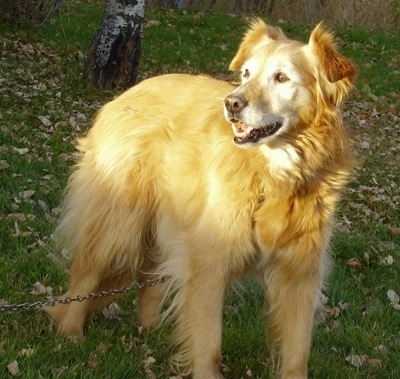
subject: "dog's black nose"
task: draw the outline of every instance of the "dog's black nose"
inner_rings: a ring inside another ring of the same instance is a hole
[[[239,96],[232,95],[228,95],[225,99],[224,101],[226,109],[230,112],[233,113],[239,112],[244,108],[246,104],[246,100],[243,98]]]

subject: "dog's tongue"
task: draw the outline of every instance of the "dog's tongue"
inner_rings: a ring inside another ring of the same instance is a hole
[[[238,123],[232,125],[234,134],[237,137],[242,139],[249,135],[253,129],[253,127],[249,126],[245,123],[243,121],[239,121]]]

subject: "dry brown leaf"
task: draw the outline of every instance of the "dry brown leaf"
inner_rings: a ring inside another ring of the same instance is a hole
[[[46,212],[50,211],[49,210],[49,207],[45,201],[39,200],[38,199],[38,203],[41,209],[42,209]]]
[[[22,349],[20,353],[21,356],[25,356],[28,357],[32,355],[33,355],[34,351],[34,349],[30,348],[25,348],[27,349]]]
[[[56,375],[60,375],[66,372],[67,370],[68,372],[68,366],[66,365],[62,366],[61,367],[52,369],[52,372]]]
[[[254,376],[251,370],[249,368],[246,372],[246,376],[249,378],[254,378]]]
[[[397,310],[400,310],[400,297],[394,290],[390,289],[387,291],[387,295],[390,301],[393,308]]]
[[[97,360],[89,360],[87,363],[88,367],[90,367],[92,369],[96,369],[100,366],[100,362]]]
[[[7,369],[10,375],[15,376],[19,375],[20,372],[18,362],[15,360],[14,360],[7,365]]]
[[[385,345],[381,344],[379,345],[374,349],[380,353],[387,353],[387,347]]]
[[[354,354],[346,357],[345,356],[345,360],[351,365],[358,368],[364,365],[366,359],[365,356],[362,356]]]
[[[399,303],[400,299],[400,297],[394,290],[390,289],[387,291],[387,295],[392,304],[394,304]]]
[[[29,152],[29,149],[27,148],[14,148],[14,149],[18,154],[23,155]]]
[[[382,364],[381,360],[379,359],[369,358],[366,362],[366,366],[373,368],[380,368]]]
[[[0,160],[0,170],[4,170],[8,168],[10,166],[8,162],[4,160]]]
[[[128,339],[125,335],[121,338],[121,342],[125,352],[127,353],[131,351],[137,347],[139,342],[140,342],[138,338],[130,336]]]
[[[35,193],[35,191],[33,190],[28,190],[24,191],[19,194],[23,199],[28,200],[32,198],[32,197]]]
[[[342,312],[343,311],[344,311],[348,309],[349,308],[349,304],[343,301],[339,301],[338,306]]]
[[[158,20],[152,20],[154,19],[147,21],[145,25],[147,27],[158,26],[162,23]]]
[[[109,343],[107,343],[103,342],[102,344],[101,342],[97,348],[97,351],[101,353],[101,354],[105,354],[106,353],[112,348],[113,344]]]
[[[147,356],[147,358],[143,360],[144,367],[147,368],[155,363],[156,361],[154,357],[149,356],[148,358]]]
[[[387,266],[393,265],[394,261],[394,260],[393,256],[389,255],[383,259],[385,260],[384,261]]]
[[[347,265],[351,267],[353,267],[358,269],[362,269],[363,267],[362,263],[360,261],[357,257],[353,257],[347,261]]]
[[[331,317],[335,319],[338,318],[341,312],[341,309],[338,307],[332,307],[330,311]]]
[[[53,295],[53,291],[52,287],[45,287],[42,283],[38,282],[35,282],[33,286],[33,288],[30,292],[30,294],[35,295],[44,295],[51,296]]]
[[[58,155],[58,158],[62,160],[67,162],[67,161],[71,160],[72,156],[70,154],[62,153]]]
[[[38,118],[44,126],[49,127],[53,124],[51,122],[47,117],[43,116],[38,116]]]
[[[21,232],[17,221],[15,221],[14,224],[14,229],[15,233],[11,236],[15,237],[19,237],[21,234]]]
[[[108,307],[104,308],[102,312],[105,318],[109,320],[120,320],[121,310],[120,306],[119,305],[115,303],[111,303]]]
[[[62,349],[62,344],[58,344],[52,351],[56,353],[56,352],[60,352]]]

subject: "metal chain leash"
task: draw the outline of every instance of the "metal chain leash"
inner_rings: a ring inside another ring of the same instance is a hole
[[[164,283],[170,278],[166,277],[161,277],[154,279],[150,279],[142,283],[135,283],[129,287],[123,287],[119,289],[114,289],[107,291],[103,291],[95,293],[90,293],[84,296],[79,295],[75,297],[69,297],[57,299],[52,299],[44,301],[39,301],[31,303],[8,304],[0,306],[0,311],[6,311],[29,310],[33,308],[40,309],[46,306],[55,306],[59,304],[69,304],[72,302],[81,302],[87,300],[92,300],[105,297],[108,297],[120,294],[126,294],[127,292],[134,291]]]

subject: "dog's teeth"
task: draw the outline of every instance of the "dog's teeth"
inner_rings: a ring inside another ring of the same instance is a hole
[[[235,127],[234,129],[235,139],[234,139],[236,143],[257,142],[260,138],[264,137],[268,137],[276,133],[282,126],[282,122],[278,121],[274,123],[257,128],[253,128],[247,125],[241,121],[239,125],[241,127]]]

